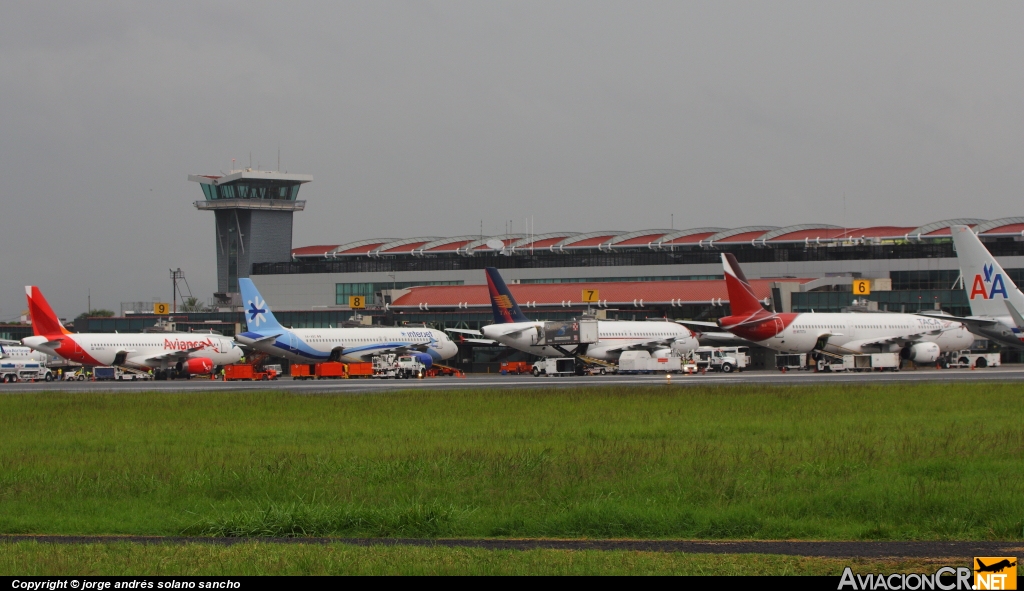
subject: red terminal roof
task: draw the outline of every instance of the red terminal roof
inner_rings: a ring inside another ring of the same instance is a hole
[[[437,251],[454,251],[464,246],[473,240],[458,240],[451,242],[431,248],[428,250],[432,252]]]
[[[385,243],[387,243],[383,241],[377,242],[363,245],[345,250],[337,254],[352,254],[365,253],[371,251]]]
[[[655,242],[661,237],[667,235],[667,233],[658,233],[656,234],[650,234],[615,243],[614,246],[619,247],[631,246],[635,245],[644,246],[650,243]]]
[[[566,245],[566,248],[576,248],[595,247],[609,240],[616,235],[612,234],[611,235],[607,235],[590,238],[571,243]]]
[[[717,242],[725,243],[749,242],[766,234],[767,232],[763,230],[755,230],[757,231],[746,232],[727,237]]]
[[[546,248],[563,240],[566,237],[562,236],[561,237],[557,237],[539,240],[536,241],[531,244],[526,244],[516,248],[520,250],[532,248]]]
[[[686,244],[693,243],[695,244],[717,233],[718,232],[705,232],[701,233],[693,234],[678,238],[666,243],[671,244]]]
[[[424,241],[416,242],[394,247],[382,252],[408,252],[420,247],[428,243],[430,241]]]
[[[983,233],[985,235],[1012,234],[1021,234],[1024,230],[1024,223],[1018,223],[1016,224],[1010,224],[991,229]]]
[[[557,284],[513,284],[508,287],[521,307],[527,302],[535,302],[539,306],[561,306],[562,302],[571,302],[573,306],[583,306],[581,291],[585,289],[598,289],[601,300],[619,307],[641,300],[646,304],[668,304],[674,300],[678,303],[704,303],[722,298],[723,302],[729,301],[725,282],[721,280],[696,280],[692,281],[569,283]],[[424,304],[432,308],[458,307],[462,305],[486,307],[491,306],[487,285],[465,285],[461,286],[427,286],[410,288],[410,292],[400,297],[390,307],[419,309]],[[771,296],[770,284],[774,282],[789,282],[806,283],[812,279],[757,279],[749,281],[759,300]]]
[[[292,249],[292,255],[296,257],[311,256],[322,257],[339,246],[340,245],[318,245],[314,246],[309,246]]]

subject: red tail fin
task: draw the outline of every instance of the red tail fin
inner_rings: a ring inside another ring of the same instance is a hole
[[[733,253],[723,253],[722,260],[732,316],[748,315],[765,311],[760,302],[755,296]]]
[[[37,286],[26,286],[25,290],[32,322],[33,331],[36,336],[43,336],[57,334],[71,334],[63,326]]]

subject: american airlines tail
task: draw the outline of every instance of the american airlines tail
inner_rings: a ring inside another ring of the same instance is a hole
[[[749,317],[752,321],[762,315],[766,317],[772,315],[762,307],[761,302],[754,294],[753,290],[741,269],[735,256],[731,253],[722,253],[722,260],[732,317]]]
[[[36,286],[25,286],[27,300],[32,321],[33,332],[35,336],[43,336],[59,334],[70,334],[61,323],[56,315],[42,294],[41,290]]]
[[[522,312],[497,269],[493,267],[486,267],[488,289],[491,301],[493,315],[495,324],[531,322]]]
[[[239,282],[248,332],[261,333],[268,331],[282,331],[286,330],[279,323],[251,280],[247,278],[239,278]]]
[[[951,232],[958,258],[965,289],[968,295],[972,315],[998,317],[1024,312],[1024,296],[969,226],[951,226]],[[1015,310],[1008,309],[1011,305]]]

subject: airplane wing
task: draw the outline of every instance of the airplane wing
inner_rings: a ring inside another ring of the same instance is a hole
[[[992,327],[1000,323],[994,319],[979,317],[966,317],[948,316],[944,315],[940,317],[942,319],[961,323],[968,327],[968,329],[974,327],[983,329]],[[918,314],[927,317],[934,318],[937,316],[926,314]]]
[[[1010,302],[1007,298],[1004,302],[1009,313],[1015,323],[1019,329],[1024,329],[1024,317]]]
[[[183,350],[177,350],[162,354],[146,357],[144,360],[145,362],[171,360],[183,360],[188,359],[190,354],[204,349],[202,346]]]
[[[910,335],[886,337],[880,339],[860,341],[857,343],[863,346],[881,346],[895,344],[904,345],[918,342],[926,336],[934,336],[941,333],[941,329],[930,331],[926,331]]]
[[[452,333],[453,339],[457,344],[466,344],[476,346],[504,346],[491,339],[486,339],[480,331],[464,329],[445,329],[447,332]]]
[[[21,342],[20,341],[4,339],[0,339],[0,345],[21,346]]]
[[[732,333],[723,331],[705,332],[695,331],[695,335],[701,345],[720,345],[725,344],[747,346],[754,344]]]
[[[652,352],[659,349],[664,349],[671,346],[675,341],[675,339],[655,339],[647,341],[629,344],[618,347],[612,347],[607,349],[608,352],[635,350],[644,350]]]
[[[686,320],[674,320],[675,323],[680,324],[687,327],[692,326],[706,328],[719,328],[719,325],[715,322],[704,321]]]
[[[349,348],[342,351],[342,356],[357,357],[364,359],[373,355],[388,353],[395,353],[401,355],[416,352],[427,352],[431,341],[417,343],[382,343]]]

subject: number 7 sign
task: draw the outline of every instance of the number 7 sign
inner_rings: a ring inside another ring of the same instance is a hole
[[[582,292],[582,301],[585,302],[592,303],[599,302],[599,290],[591,289],[584,289]]]

